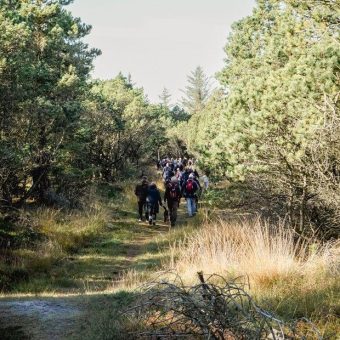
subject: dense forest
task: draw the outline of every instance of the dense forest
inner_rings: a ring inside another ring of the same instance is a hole
[[[101,236],[109,218],[93,202],[104,205],[101,195],[110,198],[109,208],[115,210],[132,189],[127,180],[136,179],[150,170],[161,156],[196,158],[199,171],[208,175],[214,185],[202,201],[203,209],[209,221],[200,216],[192,232],[202,236],[178,236],[192,251],[211,239],[203,233],[215,234],[223,240],[232,236],[223,234],[222,227],[205,227],[205,223],[230,223],[240,211],[273,225],[291,237],[294,249],[303,243],[305,253],[294,250],[294,257],[308,258],[327,248],[332,255],[332,277],[319,279],[330,284],[318,295],[322,308],[310,307],[296,313],[310,318],[324,331],[331,324],[330,338],[337,332],[339,301],[336,295],[338,272],[338,241],[340,226],[340,117],[339,110],[340,88],[340,3],[336,0],[258,0],[252,14],[233,24],[230,36],[226,38],[224,66],[216,76],[219,85],[213,87],[203,69],[198,65],[188,76],[182,100],[175,105],[171,105],[171,93],[165,88],[160,90],[159,103],[152,103],[142,89],[135,85],[130,75],[116,74],[109,80],[92,79],[93,60],[102,52],[85,44],[84,39],[91,31],[91,27],[72,15],[67,8],[72,0],[0,0],[0,291],[28,293],[37,271],[52,281],[50,268]],[[286,317],[295,317],[294,307],[281,311],[282,301],[275,305],[268,296],[260,299]],[[99,230],[82,228],[90,218],[97,219]],[[281,277],[268,284],[272,296]],[[42,256],[41,247],[49,242],[54,244]],[[35,251],[37,258],[45,256],[44,264],[31,260]],[[206,269],[188,261],[184,265],[201,270]],[[186,258],[185,248],[172,248]],[[188,270],[180,264],[176,268],[182,273]],[[166,243],[176,242],[176,237],[171,236]],[[34,291],[49,290],[44,285]],[[297,306],[306,297],[299,296]],[[301,282],[308,282],[301,273]],[[215,210],[224,210],[219,215]],[[247,232],[240,239],[245,240]]]

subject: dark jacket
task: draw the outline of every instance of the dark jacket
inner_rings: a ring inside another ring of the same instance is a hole
[[[135,187],[135,194],[138,198],[138,201],[143,202],[147,201],[146,200],[149,186],[147,182],[143,182],[139,184]]]
[[[157,188],[149,187],[147,193],[147,197],[146,199],[147,203],[154,207],[155,214],[159,212],[159,205],[162,205],[162,202],[160,193],[158,189]]]
[[[195,180],[193,179],[188,179],[186,183],[184,185],[183,190],[183,194],[185,198],[194,198],[196,193],[198,189],[198,186]],[[188,192],[187,189],[187,185],[190,180],[192,182],[192,186],[193,188],[191,192]]]
[[[170,167],[165,167],[163,173],[163,178],[164,180],[171,179],[171,177],[175,176],[174,175],[174,173]]]
[[[179,202],[181,197],[181,192],[179,184],[170,182],[166,187],[165,193],[164,195],[164,199],[165,203],[167,200],[168,202],[177,201]],[[172,193],[173,191],[176,195],[176,198],[173,197]]]
[[[180,186],[182,190],[182,192],[184,192],[184,188],[187,181],[189,177],[190,173],[190,171],[188,170],[186,170],[182,173],[180,181]]]

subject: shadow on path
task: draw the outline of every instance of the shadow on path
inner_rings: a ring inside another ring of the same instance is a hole
[[[120,280],[123,272],[130,269],[141,272],[147,269],[159,268],[162,258],[162,254],[158,254],[160,244],[157,238],[161,235],[165,235],[170,229],[168,224],[162,222],[162,215],[163,209],[161,209],[156,226],[150,226],[146,223],[140,223],[136,221],[136,213],[124,210],[117,219],[113,218],[100,238],[95,240],[77,254],[70,256],[62,263],[54,268],[51,274],[51,281],[54,276],[57,280],[50,282],[47,291],[52,294],[59,293],[52,297],[10,297],[0,298],[0,340],[31,339],[91,339],[82,332],[93,318],[90,314],[105,310],[107,301],[113,301],[113,305],[118,309],[127,302],[126,298],[134,293],[126,293],[122,301],[119,294],[106,294],[100,293],[110,287],[114,287],[116,282]],[[183,226],[188,223],[185,217],[185,201],[180,206],[177,226]],[[113,308],[111,303],[107,308]]]

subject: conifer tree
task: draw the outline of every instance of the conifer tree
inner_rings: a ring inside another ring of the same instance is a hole
[[[191,114],[194,114],[201,111],[204,107],[209,96],[210,90],[209,78],[205,74],[202,67],[198,66],[195,70],[191,72],[191,74],[187,76],[187,80],[188,84],[182,92],[184,93],[184,97],[182,97],[182,104],[187,111]]]
[[[1,175],[0,189],[5,200],[10,203],[12,194],[21,194],[20,203],[30,196],[45,202],[48,193],[53,186],[51,175],[59,176],[63,170],[70,167],[65,165],[66,159],[70,160],[70,149],[66,152],[65,145],[72,141],[81,113],[81,101],[87,87],[87,82],[93,59],[99,54],[99,50],[91,49],[81,40],[91,31],[91,26],[85,25],[63,7],[72,1],[24,1],[15,0],[0,2],[0,23],[3,32],[8,32],[0,37],[0,54],[5,53],[5,57],[0,59],[2,64],[0,78],[0,127],[1,131],[0,148],[0,158],[11,160],[6,176]],[[62,182],[59,177],[59,183],[63,186]],[[5,52],[10,47],[10,53]]]
[[[257,192],[260,193],[259,187],[271,191],[270,195],[277,195],[286,202],[287,214],[299,233],[305,233],[307,207],[312,204],[329,212],[335,211],[335,215],[340,213],[336,204],[332,203],[327,197],[339,197],[340,142],[339,127],[339,65],[340,61],[339,46],[339,31],[336,27],[340,5],[335,1],[260,0],[252,15],[234,24],[233,29],[226,46],[226,64],[219,76],[221,84],[228,89],[226,104],[221,107],[223,114],[217,114],[218,105],[206,113],[212,121],[216,121],[220,132],[215,135],[208,131],[201,136],[202,142],[194,143],[203,145],[200,155],[204,162],[215,168],[215,172],[236,180],[252,179],[256,178]],[[329,224],[334,224],[334,218]]]
[[[164,108],[166,108],[170,109],[171,101],[171,95],[169,91],[166,87],[164,87],[160,96],[159,95],[160,103]]]

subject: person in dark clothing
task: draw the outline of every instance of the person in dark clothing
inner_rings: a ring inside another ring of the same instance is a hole
[[[195,216],[196,212],[196,193],[198,189],[198,185],[197,184],[194,180],[194,175],[190,173],[188,180],[187,180],[183,189],[184,196],[186,200],[187,204],[187,208],[189,217]]]
[[[172,169],[168,163],[165,168],[163,170],[163,181],[166,188],[167,183],[169,183],[171,179],[174,175],[174,173]]]
[[[167,184],[164,196],[164,202],[168,202],[167,203],[170,215],[170,219],[171,227],[174,227],[177,219],[177,212],[181,197],[181,190],[178,183],[178,179],[176,177],[172,177],[170,182]]]
[[[161,198],[160,192],[157,188],[156,184],[155,183],[151,183],[148,189],[147,194],[146,200],[148,208],[149,220],[149,224],[151,225],[155,225],[156,223],[156,216],[158,212],[159,214],[159,205],[163,206]]]
[[[138,204],[139,221],[142,221],[143,219],[143,210],[145,213],[145,218],[147,219],[148,215],[147,217],[146,201],[149,185],[146,177],[144,175],[141,182],[142,183],[137,184],[135,188],[135,195],[137,196]]]
[[[182,193],[184,193],[185,185],[188,179],[191,172],[192,171],[188,168],[184,168],[186,169],[182,172],[180,183],[180,185]]]
[[[193,173],[196,179],[198,180],[200,176],[199,175],[198,171],[194,168],[193,171]]]

